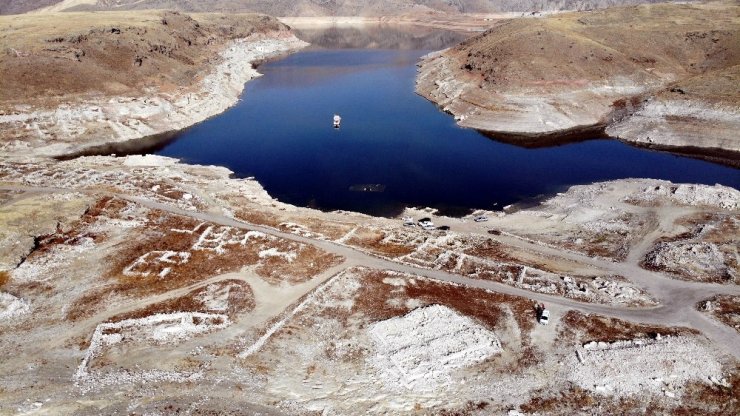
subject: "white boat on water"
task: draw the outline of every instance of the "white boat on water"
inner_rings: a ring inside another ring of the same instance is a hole
[[[341,123],[341,118],[339,115],[335,114],[333,117],[333,127],[335,128],[339,128]]]

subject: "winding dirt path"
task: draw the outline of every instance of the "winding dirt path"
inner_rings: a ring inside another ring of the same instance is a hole
[[[699,330],[731,354],[740,360],[740,351],[736,348],[740,343],[740,336],[733,329],[705,317],[695,309],[696,302],[718,294],[740,294],[740,287],[716,284],[692,282],[673,279],[658,273],[645,270],[635,264],[617,263],[574,253],[566,253],[568,258],[597,266],[624,276],[641,286],[661,302],[661,306],[650,308],[630,308],[581,302],[561,297],[537,293],[495,282],[472,279],[438,270],[433,270],[401,264],[367,254],[356,249],[330,241],[313,239],[235,220],[218,214],[193,212],[141,198],[120,195],[127,199],[147,207],[241,229],[260,231],[274,236],[315,246],[329,252],[340,255],[356,264],[372,268],[389,270],[418,275],[430,278],[532,299],[541,302],[554,304],[588,313],[595,313],[636,322],[676,326],[685,326]],[[533,250],[551,255],[562,256],[564,252],[524,242]],[[522,244],[521,240],[513,238],[506,242],[515,245]]]
[[[552,295],[538,293],[492,281],[477,280],[439,270],[432,270],[398,263],[371,255],[354,248],[331,241],[314,239],[280,231],[272,228],[247,223],[215,213],[190,211],[144,198],[122,194],[114,195],[146,207],[217,224],[245,230],[258,231],[281,238],[310,245],[344,257],[350,264],[423,276],[429,278],[531,299],[535,301],[575,310],[617,318],[639,323],[689,327],[700,331],[717,345],[740,360],[740,335],[733,329],[704,315],[695,308],[697,302],[718,294],[740,295],[740,286],[693,282],[673,279],[662,274],[640,268],[635,262],[636,256],[628,256],[628,261],[618,262],[597,258],[538,244],[512,236],[495,236],[503,243],[522,248],[546,255],[564,258],[590,265],[624,276],[641,287],[661,302],[660,306],[648,308],[635,308],[587,303]],[[0,190],[14,190],[45,193],[78,192],[97,194],[98,191],[46,187],[0,186]],[[176,296],[194,288],[188,287],[163,294],[154,301],[164,300],[168,296]],[[650,242],[640,241],[636,246],[641,252]],[[659,234],[651,232],[645,236],[644,240],[656,239]],[[665,222],[659,228],[663,231],[668,228]],[[197,284],[197,287],[212,281],[210,279]]]

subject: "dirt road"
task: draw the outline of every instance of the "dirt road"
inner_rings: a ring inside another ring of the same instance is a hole
[[[692,282],[673,279],[656,272],[644,270],[636,264],[635,256],[629,256],[625,262],[615,262],[541,245],[513,236],[496,236],[502,243],[524,248],[544,255],[560,257],[594,266],[625,277],[643,288],[651,295],[660,301],[660,306],[649,308],[633,308],[585,303],[557,296],[537,293],[496,282],[473,279],[439,270],[431,270],[386,260],[332,241],[314,239],[280,231],[272,228],[251,224],[215,213],[190,211],[136,196],[117,194],[117,196],[145,207],[240,229],[258,231],[281,238],[310,245],[344,257],[349,264],[384,270],[389,270],[422,276],[429,278],[531,299],[535,301],[581,312],[598,314],[640,323],[687,327],[698,330],[728,353],[740,359],[740,337],[735,330],[703,315],[695,307],[698,301],[720,294],[740,295],[740,286]],[[81,192],[96,194],[94,190],[16,186],[0,186],[0,190],[48,193]],[[182,293],[183,289],[168,293],[173,296]],[[657,236],[650,232],[645,238],[651,239]],[[644,247],[644,242],[640,242],[635,246]]]

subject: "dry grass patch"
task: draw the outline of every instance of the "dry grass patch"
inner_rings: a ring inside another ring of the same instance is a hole
[[[80,218],[70,225],[67,231],[63,230],[59,224],[55,233],[40,236],[36,238],[36,248],[29,256],[29,258],[46,254],[57,245],[78,245],[89,239],[96,243],[104,242],[106,238],[105,234],[94,233],[83,230],[98,221],[100,217],[116,218],[120,218],[121,211],[128,207],[129,203],[118,198],[112,197],[104,197],[99,199],[92,205],[87,208]]]
[[[67,310],[65,317],[65,319],[72,321],[77,321],[91,316],[100,310],[102,305],[106,304],[117,292],[116,287],[111,285],[100,288],[95,288],[88,291],[74,301]]]
[[[326,236],[329,240],[336,240],[341,238],[349,232],[351,231],[354,225],[331,221],[326,221],[316,218],[308,217],[306,218],[293,218],[292,221],[299,224],[312,232]]]
[[[458,409],[449,410],[445,409],[438,411],[436,414],[440,416],[465,416],[485,414],[485,410],[489,407],[489,403],[485,401],[468,401],[465,405]],[[422,412],[423,408],[419,405],[415,410],[419,412],[419,414],[423,414]]]
[[[555,414],[566,411],[571,412],[575,409],[582,410],[588,409],[601,401],[591,393],[576,386],[560,392],[556,394],[547,396],[537,396],[532,398],[526,403],[521,405],[520,408],[524,413],[538,413]]]
[[[13,288],[19,292],[28,295],[30,294],[35,295],[48,294],[55,290],[53,286],[47,283],[36,281],[30,281],[32,282],[16,283],[13,284]]]
[[[698,308],[703,311],[710,313],[714,318],[740,332],[740,296],[724,295],[719,295],[705,301],[700,302]]]
[[[0,34],[3,38],[3,53],[0,57],[0,101],[49,105],[69,94],[107,94],[113,96],[141,94],[148,87],[158,87],[165,91],[193,84],[204,72],[223,44],[233,39],[243,38],[253,33],[287,29],[275,19],[252,14],[226,15],[219,14],[195,16],[198,20],[177,12],[140,10],[133,12],[63,13],[50,13],[0,17]]]
[[[354,232],[351,238],[348,239],[347,244],[356,247],[367,250],[373,253],[384,257],[395,258],[410,254],[415,251],[416,247],[399,243],[386,241],[387,233],[384,231],[361,228]]]
[[[713,384],[709,384],[697,382],[691,383],[686,386],[682,398],[681,403],[675,408],[670,410],[672,414],[680,416],[706,415],[729,416],[734,416],[740,414],[740,367],[736,366],[730,373],[727,379],[729,387],[720,386]],[[656,413],[649,409],[647,413]]]
[[[283,221],[276,215],[270,213],[254,210],[243,209],[235,211],[234,216],[237,219],[252,224],[267,226],[277,228]]]
[[[7,271],[0,271],[0,289],[4,287],[10,280],[10,273]]]
[[[294,243],[290,243],[286,249],[291,249],[295,251],[296,255],[295,259],[288,261],[281,257],[277,256],[266,257],[261,260],[255,271],[260,276],[270,283],[277,284],[283,282],[287,282],[291,284],[298,284],[309,280],[315,276],[342,262],[343,258],[340,256],[325,252],[313,246],[301,245]]]
[[[489,238],[482,242],[464,250],[464,253],[468,255],[496,261],[505,262],[516,261],[516,259],[510,255],[506,247],[501,243]]]
[[[557,338],[559,342],[571,344],[579,343],[584,344],[592,341],[603,342],[609,342],[654,336],[656,334],[675,336],[689,334],[697,334],[698,331],[688,328],[638,324],[618,319],[598,315],[584,314],[580,312],[571,310],[566,313],[561,319]]]
[[[592,393],[575,386],[564,389],[556,393],[549,393],[541,391],[537,393],[526,403],[520,406],[521,411],[528,414],[540,414],[569,416],[575,414],[644,415],[667,414],[679,416],[707,415],[726,416],[732,416],[737,415],[740,408],[740,368],[736,367],[728,379],[730,387],[726,387],[699,382],[693,382],[686,385],[683,390],[680,401],[667,401],[654,397],[631,397],[615,398]]]
[[[249,285],[245,281],[231,279],[217,282],[194,290],[183,296],[152,304],[137,310],[116,315],[107,319],[108,322],[117,322],[129,319],[138,319],[157,314],[164,314],[180,312],[225,313],[233,320],[240,314],[253,310],[256,305],[254,295]],[[206,298],[211,294],[222,290],[226,290],[226,297],[222,300],[224,304],[218,306],[210,305]]]
[[[324,252],[314,247],[258,233],[247,239],[245,244],[225,244],[218,249],[193,249],[195,244],[211,224],[203,224],[189,218],[176,216],[165,216],[152,221],[154,229],[149,230],[147,238],[132,246],[125,253],[117,253],[114,257],[115,265],[112,269],[112,275],[123,286],[149,293],[158,293],[201,280],[214,275],[237,271],[245,266],[256,265],[258,274],[267,280],[276,283],[282,281],[295,283],[307,280],[338,263],[339,257]],[[189,261],[178,264],[164,264],[160,266],[171,268],[166,277],[161,277],[157,272],[161,271],[157,267],[147,276],[127,276],[122,271],[136,260],[153,251],[186,253],[190,253]],[[212,236],[224,232],[228,238],[242,238],[247,235],[247,231],[225,227],[213,226]],[[190,234],[172,231],[176,230],[193,230],[199,226],[198,230]],[[274,255],[264,254],[271,249]]]
[[[260,233],[202,223],[187,217],[166,214],[159,211],[150,211],[144,233],[108,257],[109,271],[106,276],[110,285],[83,295],[69,310],[67,317],[72,320],[91,315],[98,309],[102,299],[117,297],[140,298],[159,294],[187,286],[217,275],[238,271],[247,266],[255,266],[257,273],[271,283],[298,283],[309,279],[340,262],[341,258],[313,247]]]
[[[505,304],[512,310],[525,340],[534,326],[535,316],[533,305],[528,299],[436,281],[429,279],[403,275],[385,271],[367,270],[360,275],[360,288],[355,296],[352,308],[344,318],[354,315],[364,316],[371,322],[384,320],[403,315],[416,307],[434,304],[446,306],[466,316],[472,317],[491,330],[497,327],[503,317],[501,306]],[[404,280],[406,284],[397,286],[382,282],[387,278]],[[402,301],[414,300],[415,304],[388,301],[396,297]]]

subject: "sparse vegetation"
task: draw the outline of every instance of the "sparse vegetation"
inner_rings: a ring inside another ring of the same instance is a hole
[[[0,270],[0,289],[2,289],[10,280],[10,274],[8,271]]]
[[[255,306],[254,296],[250,287],[246,282],[239,280],[223,280],[205,287],[194,290],[183,296],[166,300],[162,302],[151,304],[144,308],[110,317],[106,322],[117,322],[128,319],[137,319],[156,314],[162,314],[180,312],[227,313],[232,320],[236,319],[238,315],[251,311]],[[210,292],[217,292],[226,289],[226,299],[220,299],[221,303],[225,303],[227,307],[226,311],[210,307],[206,299]],[[195,321],[199,318],[194,318],[194,323]]]
[[[561,324],[558,330],[558,340],[562,343],[571,343],[576,342],[585,343],[593,341],[602,342],[610,342],[645,337],[653,337],[657,334],[665,335],[695,334],[699,332],[688,328],[662,327],[664,326],[636,324],[619,319],[595,315],[584,314],[580,312],[570,310],[561,319]]]
[[[148,216],[144,235],[118,250],[109,260],[108,285],[85,294],[77,300],[67,312],[67,319],[75,320],[92,315],[100,306],[99,300],[131,296],[138,297],[158,294],[195,283],[217,275],[240,270],[243,266],[254,265],[257,274],[274,284],[285,282],[293,284],[307,280],[342,261],[338,256],[324,252],[314,247],[300,244],[258,233],[248,238],[246,232],[226,227],[216,228],[209,224],[204,224],[189,218],[151,211]],[[215,240],[203,244],[216,244],[213,249],[206,248],[194,249],[200,238],[211,229]],[[162,254],[148,257],[148,253],[187,253],[181,257],[174,257],[178,260],[157,260]],[[185,296],[175,303],[197,311],[198,306],[190,303]],[[134,269],[129,270],[130,266],[142,258],[146,260]],[[261,255],[267,250],[272,250],[280,255]],[[240,244],[242,240],[249,240],[249,244]],[[174,305],[158,305],[166,309]]]
[[[282,221],[276,215],[261,211],[257,210],[251,210],[243,209],[235,212],[235,218],[245,221],[252,224],[268,226],[276,228]]]
[[[64,97],[70,94],[107,93],[113,96],[139,94],[145,88],[155,86],[170,89],[191,85],[207,68],[208,61],[216,56],[219,46],[228,40],[245,37],[254,32],[287,29],[275,19],[254,15],[199,15],[196,20],[187,15],[176,12],[140,11],[136,12],[103,12],[93,15],[81,13],[41,14],[0,17],[0,28],[8,53],[0,54],[0,70],[3,74],[0,84],[0,107],[9,103],[34,104],[46,107],[55,103],[55,97]]]
[[[661,238],[641,262],[641,266],[647,269],[668,273],[680,279],[720,283],[737,284],[739,279],[738,246],[740,246],[740,216],[733,213],[703,213],[679,219],[678,223],[689,230],[674,236]]]
[[[502,243],[495,241],[489,238],[478,244],[476,244],[465,250],[465,254],[496,261],[509,262],[515,260],[515,259],[509,252]]]
[[[710,314],[716,319],[739,332],[740,332],[740,296],[723,295],[719,295],[701,302],[696,306],[700,310]]]

